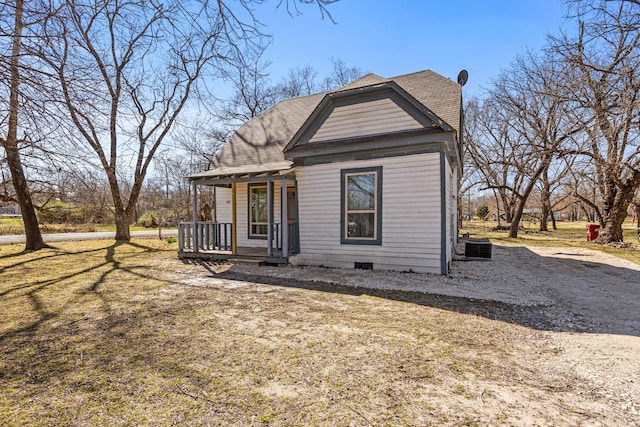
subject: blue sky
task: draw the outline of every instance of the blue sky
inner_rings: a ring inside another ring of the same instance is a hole
[[[277,1],[273,0],[256,10],[256,15],[266,26],[266,31],[274,36],[266,55],[272,62],[270,69],[272,82],[276,82],[292,68],[310,65],[322,75],[329,73],[331,58],[339,58],[349,65],[387,78],[425,69],[430,69],[454,80],[461,69],[468,69],[469,80],[464,90],[466,96],[480,96],[484,87],[521,52],[527,47],[536,50],[545,44],[547,34],[556,33],[564,21],[565,7],[561,0],[490,0],[478,1],[450,0],[446,1],[414,0],[344,0],[328,6],[337,25],[326,19],[322,20],[316,6],[302,7],[303,15],[291,17],[283,6],[276,10]]]

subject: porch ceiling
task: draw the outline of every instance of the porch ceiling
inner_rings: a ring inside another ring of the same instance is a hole
[[[260,171],[261,172],[252,171],[248,172],[244,171],[237,171],[234,173],[220,174],[220,170],[216,170],[217,174],[199,174],[188,177],[192,183],[196,185],[225,185],[235,183],[266,182],[275,181],[290,180],[295,181],[295,175],[292,168],[286,168],[288,169]]]
[[[189,176],[189,180],[198,180],[204,178],[232,177],[251,174],[254,175],[272,173],[283,174],[290,170],[292,166],[292,162],[284,159],[283,161],[260,164],[243,165],[232,167],[219,167]]]

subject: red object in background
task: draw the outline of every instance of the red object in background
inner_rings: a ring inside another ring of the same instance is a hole
[[[599,234],[600,224],[588,224],[586,225],[587,231],[587,241],[591,241],[597,239],[597,238]]]

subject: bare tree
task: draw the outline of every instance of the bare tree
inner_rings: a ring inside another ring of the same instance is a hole
[[[81,212],[83,224],[97,224],[110,222],[113,216],[109,186],[104,175],[97,169],[93,167],[76,167],[69,170],[62,170],[60,174],[59,191],[59,197],[62,202],[68,203]]]
[[[573,68],[574,78],[563,81],[566,90],[582,112],[587,144],[574,147],[573,154],[590,158],[595,168],[598,187],[603,199],[602,211],[587,194],[577,193],[581,200],[597,211],[602,227],[597,243],[605,243],[623,240],[622,224],[627,214],[626,209],[640,185],[640,135],[638,111],[640,103],[640,8],[636,2],[628,1],[613,2],[602,0],[591,2],[575,0],[571,4],[577,26],[576,34],[564,34],[553,39],[551,47],[565,62]]]
[[[99,1],[84,2],[69,0],[57,18],[57,27],[49,32],[36,52],[58,79],[62,107],[69,115],[76,131],[97,158],[106,175],[112,196],[117,240],[130,240],[129,225],[146,176],[154,156],[182,113],[190,108],[190,102],[198,92],[198,85],[203,79],[220,77],[229,63],[242,60],[244,53],[258,46],[264,35],[253,13],[254,0],[240,0],[235,11],[227,1],[209,2],[193,2],[171,1],[162,3],[134,0],[129,2]],[[332,0],[290,0],[317,4],[323,14]]]
[[[570,174],[573,167],[573,158],[569,157],[561,157],[556,160],[552,161],[548,168],[542,171],[539,181],[540,185],[540,202],[541,210],[539,231],[548,231],[548,222],[551,218],[553,230],[557,230],[556,219],[554,213],[555,208],[561,204],[572,195],[570,192],[562,192],[562,189],[566,187],[566,179]]]
[[[275,104],[280,98],[277,87],[270,84],[267,70],[271,63],[263,58],[265,47],[259,47],[252,56],[246,56],[244,62],[234,64],[231,70],[230,80],[232,81],[234,91],[230,99],[224,103],[222,110],[214,115],[228,128],[235,129],[247,121],[255,117]]]
[[[231,135],[232,129],[222,121],[215,121],[216,116],[205,115],[202,119],[198,118],[188,123],[183,120],[177,128],[172,133],[172,138],[173,146],[176,158],[181,157],[183,166],[183,172],[182,176],[187,176],[193,174],[198,173],[207,168],[217,152],[228,140]],[[182,150],[186,155],[178,154]]]
[[[512,129],[499,104],[490,98],[481,103],[477,98],[468,101],[465,107],[465,143],[466,151],[473,167],[481,177],[481,190],[492,189],[496,195],[498,209],[502,208],[505,213],[505,219],[508,224],[512,221],[517,200],[517,191],[513,190],[520,188],[526,176],[524,169],[517,167],[517,157],[518,136]]]
[[[26,237],[25,250],[38,250],[45,247],[40,231],[36,214],[23,166],[19,147],[27,137],[19,138],[18,133],[19,125],[18,121],[20,108],[20,86],[22,82],[20,72],[20,58],[22,54],[22,41],[25,24],[23,20],[25,9],[23,0],[17,0],[12,8],[3,3],[3,13],[9,12],[6,16],[12,16],[14,25],[11,34],[11,53],[8,66],[9,78],[9,93],[8,114],[6,135],[0,135],[0,144],[4,149],[6,157],[6,162],[11,174],[13,191],[15,192],[15,199],[20,206]]]
[[[349,67],[342,59],[331,58],[332,69],[330,73],[319,80],[318,72],[311,66],[307,66],[290,69],[288,74],[278,86],[279,100],[308,95],[333,90],[345,85],[358,78],[364,74],[360,68],[353,66]]]
[[[235,63],[227,72],[227,77],[233,82],[233,95],[218,108],[211,108],[210,117],[216,119],[215,123],[201,119],[195,120],[190,124],[181,123],[180,128],[173,134],[173,139],[192,156],[210,161],[218,150],[224,145],[235,130],[244,123],[270,108],[278,102],[293,97],[335,89],[362,76],[362,71],[356,67],[349,67],[341,60],[332,59],[332,72],[319,83],[317,77],[318,73],[310,66],[290,70],[287,76],[278,84],[272,85],[268,73],[269,61],[262,59],[265,51],[259,46],[256,51],[244,57],[242,63]],[[199,163],[190,161],[190,165]]]
[[[329,91],[344,86],[360,77],[364,74],[360,68],[355,66],[348,66],[341,58],[331,58],[332,68],[330,74],[325,77],[320,84],[320,91]]]
[[[307,65],[307,66],[295,68],[290,70],[287,76],[279,86],[278,91],[284,99],[308,95],[315,93],[319,91],[317,79],[318,75],[317,71],[311,66]]]
[[[520,188],[512,188],[519,198],[510,226],[509,237],[517,237],[519,222],[529,196],[542,175],[548,172],[554,158],[556,158],[561,149],[581,128],[581,124],[570,123],[566,119],[568,110],[572,108],[571,104],[558,95],[560,89],[558,83],[566,79],[568,74],[566,69],[549,54],[541,57],[528,53],[517,58],[509,70],[502,73],[491,94],[500,105],[505,114],[503,118],[518,135],[518,144],[515,150],[516,154],[514,158],[516,167],[527,174]]]

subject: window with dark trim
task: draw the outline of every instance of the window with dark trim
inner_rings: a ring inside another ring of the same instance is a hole
[[[341,171],[341,244],[362,244],[381,245],[382,217],[382,167],[374,167],[372,168],[346,169]]]
[[[249,188],[249,238],[267,238],[268,218],[267,186],[251,185]]]

